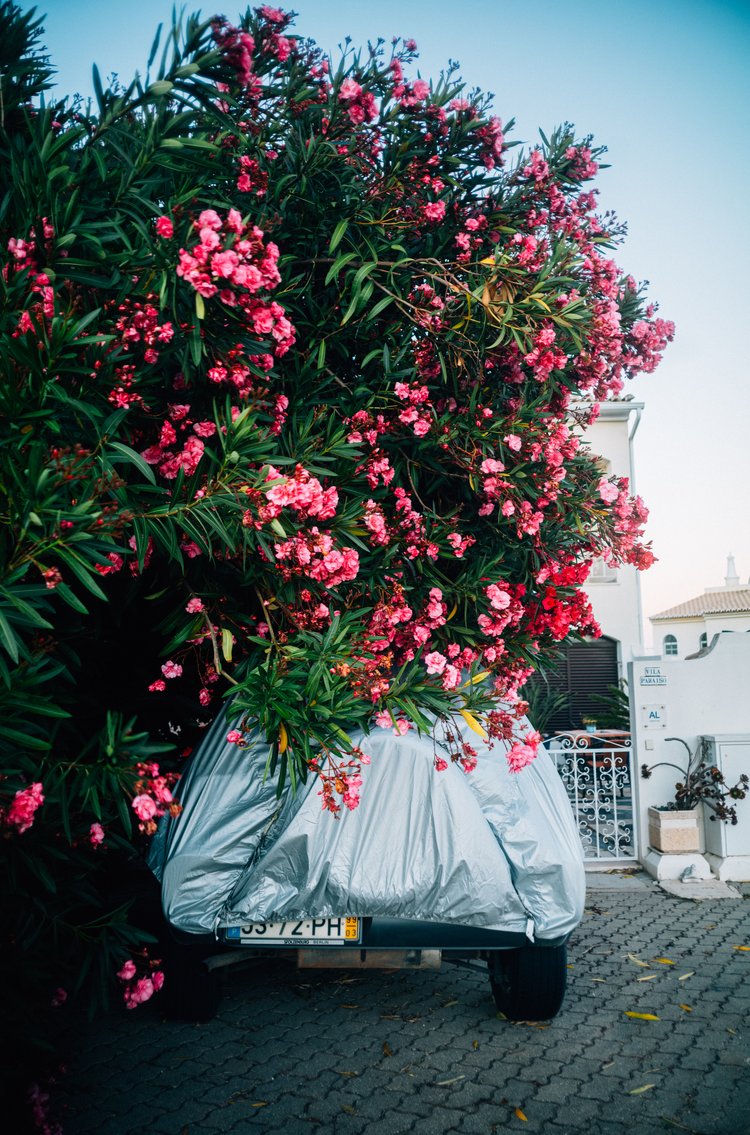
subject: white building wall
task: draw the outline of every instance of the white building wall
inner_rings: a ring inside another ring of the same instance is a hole
[[[618,659],[621,677],[625,677],[626,664],[635,655],[642,653],[643,640],[639,572],[632,566],[621,567],[613,571],[600,564],[585,585],[596,618],[604,634],[618,641]],[[632,448],[632,439],[643,407],[641,403],[627,402],[602,403],[599,419],[585,431],[584,441],[594,453],[601,455],[606,465],[604,472],[627,477],[630,482],[630,491],[635,493]]]
[[[717,613],[680,619],[652,621],[655,652],[662,654],[666,661],[674,661],[695,653],[701,648],[700,644],[701,636],[705,634],[709,645],[714,635],[723,631],[750,632],[750,613]],[[664,656],[664,640],[669,634],[677,638],[677,656]]]
[[[716,734],[750,738],[750,635],[725,633],[719,636],[700,657],[668,661],[659,657],[637,659],[629,666],[629,688],[631,692],[631,728],[633,741],[634,791],[634,810],[637,817],[639,859],[647,864],[656,853],[648,850],[648,806],[662,806],[673,798],[675,783],[685,778],[675,768],[659,767],[648,780],[640,777],[640,766],[669,762],[684,768],[687,755],[683,746],[666,738],[680,737],[694,752],[701,736]],[[748,854],[740,866],[750,869],[750,795],[738,810],[738,827],[734,833],[748,843]],[[721,877],[748,878],[749,871]],[[750,767],[740,769],[750,775]]]
[[[705,624],[709,644],[713,635],[721,631],[746,632],[750,631],[750,612],[745,612],[734,614],[724,613],[720,615],[711,614],[705,616]]]
[[[661,654],[668,661],[675,661],[699,650],[700,635],[705,632],[705,623],[703,617],[696,617],[655,623],[652,619],[653,633],[653,645],[655,653]],[[673,636],[677,641],[677,656],[670,656],[665,654],[664,642],[667,636]]]

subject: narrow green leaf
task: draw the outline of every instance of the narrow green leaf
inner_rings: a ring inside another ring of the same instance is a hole
[[[389,295],[384,297],[369,309],[365,317],[365,323],[375,318],[394,301],[394,297]]]
[[[14,742],[23,748],[30,749],[36,751],[48,751],[52,744],[48,741],[31,734],[13,728],[9,726],[0,724],[0,736]]]
[[[95,63],[92,67],[92,83],[94,88],[94,92],[100,107],[103,107],[104,103],[104,95],[99,70]]]
[[[342,269],[349,263],[356,258],[357,253],[353,252],[349,252],[339,256],[327,273],[325,280],[325,285],[328,285],[332,280],[336,278]]]
[[[113,449],[119,454],[121,459],[135,466],[151,484],[156,485],[156,480],[153,470],[139,453],[122,443],[110,440],[107,444],[109,449]],[[114,465],[114,460],[110,459]]]
[[[152,83],[147,92],[150,96],[161,97],[165,96],[171,93],[175,85],[169,80],[157,80],[156,82]]]
[[[60,596],[70,607],[82,614],[87,614],[88,610],[66,583],[59,583],[55,589],[55,594]]]
[[[68,550],[63,548],[58,548],[57,555],[61,562],[66,565],[86,589],[98,598],[106,600],[107,596],[95,580],[92,571],[86,563]]]
[[[19,644],[16,636],[4,615],[0,611],[0,641],[14,662],[17,662],[19,657]]]
[[[339,222],[334,230],[330,241],[328,250],[331,255],[333,254],[343,238],[349,223],[348,218],[344,218]]]

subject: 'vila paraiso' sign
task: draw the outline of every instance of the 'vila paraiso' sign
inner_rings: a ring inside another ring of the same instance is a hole
[[[667,677],[662,672],[660,666],[646,666],[643,673],[640,677],[639,681],[641,686],[665,686],[667,683]]]

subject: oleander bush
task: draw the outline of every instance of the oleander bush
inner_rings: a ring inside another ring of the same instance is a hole
[[[333,813],[357,805],[366,746],[351,739],[353,729],[429,730],[431,721],[460,713],[481,735],[508,740],[512,768],[532,760],[539,736],[522,725],[524,680],[569,634],[597,634],[583,586],[594,558],[645,567],[654,559],[642,536],[647,511],[622,478],[605,475],[581,433],[633,373],[652,370],[673,330],[610,257],[623,231],[590,187],[604,151],[565,125],[529,149],[517,149],[483,93],[466,88],[452,67],[432,83],[417,76],[413,41],[385,42],[331,61],[276,8],[249,10],[237,24],[191,17],[155,41],[145,78],[104,86],[94,70],[94,102],[48,96],[53,74],[37,17],[4,0],[0,4],[0,340],[2,542],[0,546],[0,824],[7,867],[2,883],[3,972],[17,999],[14,1021],[31,1036],[50,1003],[82,990],[103,992],[116,967],[128,1005],[144,1000],[162,981],[155,961],[138,953],[145,940],[111,882],[117,865],[134,859],[164,810],[179,808],[179,761],[230,694],[229,736],[242,745],[243,721],[258,722],[269,743],[269,773],[283,782],[318,776],[322,806]],[[470,772],[474,753],[467,745],[451,755]]]

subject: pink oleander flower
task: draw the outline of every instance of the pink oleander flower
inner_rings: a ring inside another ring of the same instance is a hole
[[[89,842],[95,847],[100,845],[104,842],[105,836],[105,832],[101,824],[96,822],[91,824],[89,832]]]
[[[461,672],[459,668],[449,663],[442,672],[442,687],[447,691],[455,689],[461,684]]]
[[[183,667],[178,663],[169,660],[161,666],[161,671],[165,678],[170,679],[174,679],[180,677],[183,672]]]
[[[241,745],[244,743],[244,734],[238,730],[234,729],[227,732],[226,739],[227,743]]]
[[[438,675],[442,674],[446,667],[447,661],[444,655],[436,651],[424,655],[424,660],[428,673]]]
[[[507,609],[511,603],[511,596],[497,584],[491,584],[485,588],[485,593],[490,601],[491,606],[496,610],[503,611]]]
[[[511,772],[518,772],[533,761],[537,755],[537,746],[520,741],[516,741],[506,753],[508,764]]]
[[[123,981],[130,981],[135,976],[137,971],[134,963],[132,960],[128,960],[123,964],[122,968],[118,971],[116,976]]]
[[[158,809],[156,802],[148,794],[142,793],[132,799],[131,806],[140,820],[145,823],[151,820],[157,815]]]
[[[433,223],[436,223],[444,219],[446,212],[446,206],[443,200],[435,202],[428,203],[422,207],[422,214],[425,219]]]
[[[205,611],[205,607],[202,600],[198,597],[191,597],[186,605],[185,609],[187,613],[194,614]]]
[[[28,788],[17,791],[13,800],[4,815],[0,812],[3,822],[8,826],[15,827],[20,835],[30,829],[34,821],[36,811],[44,802],[43,786],[41,782],[34,782]]]
[[[148,688],[149,692],[164,692],[166,689],[166,682],[162,679],[158,679],[150,684]]]
[[[598,483],[598,491],[601,498],[605,503],[612,503],[616,501],[620,495],[620,489],[605,477],[602,477]]]
[[[363,92],[361,85],[351,78],[347,78],[341,85],[338,96],[341,101],[354,100],[359,99]]]
[[[99,564],[94,565],[96,571],[103,576],[116,573],[124,567],[125,562],[123,557],[117,553],[112,552],[107,555],[109,565]]]
[[[63,582],[62,574],[58,568],[53,567],[45,570],[42,573],[47,589],[53,590],[61,583]]]
[[[127,1009],[132,1009],[145,1002],[153,996],[155,989],[152,979],[149,977],[142,977],[123,992],[123,998]]]
[[[168,239],[172,238],[174,234],[174,228],[172,220],[166,216],[160,216],[156,221],[156,231],[159,236]]]
[[[67,990],[61,987],[58,987],[55,992],[51,1000],[51,1006],[54,1008],[60,1008],[68,999],[68,994]]]

